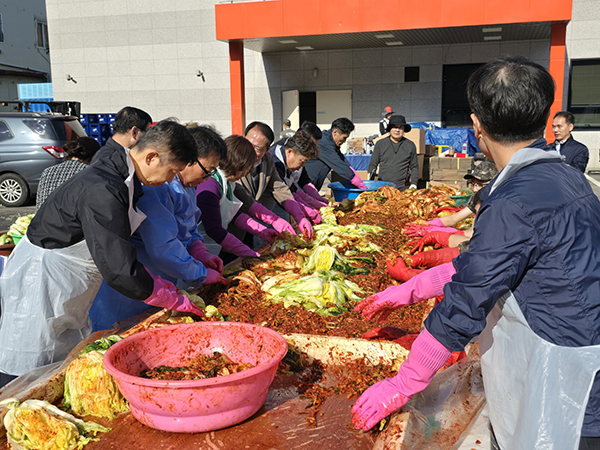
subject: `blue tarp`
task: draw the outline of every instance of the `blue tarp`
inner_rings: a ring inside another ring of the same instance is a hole
[[[429,145],[446,145],[451,147],[458,152],[462,152],[463,143],[467,141],[467,152],[469,156],[471,156],[480,151],[477,145],[477,141],[475,137],[473,129],[459,128],[452,128],[446,129],[437,127],[433,124],[424,122],[409,123],[414,128],[421,128],[426,130],[425,135],[425,143]]]

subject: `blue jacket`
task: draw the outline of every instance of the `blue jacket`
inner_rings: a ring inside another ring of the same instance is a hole
[[[144,187],[143,201],[138,201],[137,206],[147,217],[131,237],[131,241],[136,247],[138,260],[154,275],[175,283],[180,280],[189,285],[200,285],[206,280],[206,269],[203,264],[193,258],[188,252],[191,243],[202,238],[196,229],[200,216],[200,211],[196,204],[196,188],[185,188],[176,176],[173,182],[155,187]],[[95,299],[89,314],[95,331],[110,328],[116,321],[124,320],[148,310],[149,306],[139,301],[132,300],[120,294],[103,283]]]
[[[589,159],[589,149],[583,144],[574,140],[572,136],[570,136],[565,143],[561,145],[560,152],[565,158],[565,163],[574,167],[583,172],[585,172]]]
[[[316,159],[312,159],[307,161],[304,169],[308,175],[313,185],[319,190],[322,186],[325,179],[331,170],[345,180],[352,180],[354,174],[349,163],[336,145],[332,135],[331,130],[325,130],[322,134],[322,138],[319,142],[320,156]]]
[[[518,151],[495,180],[490,193],[480,208],[468,251],[461,254],[454,261],[457,272],[444,289],[445,298],[426,319],[425,325],[431,334],[450,350],[460,350],[484,329],[487,315],[502,295],[512,291],[529,325],[538,336],[556,345],[576,347],[600,344],[600,225],[600,203],[581,172],[563,163],[557,151],[543,151],[543,143],[540,139],[529,148]],[[582,435],[600,437],[600,377],[596,376],[585,415]]]

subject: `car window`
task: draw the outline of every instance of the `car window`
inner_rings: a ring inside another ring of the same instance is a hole
[[[57,135],[59,140],[64,141],[68,141],[75,140],[86,135],[85,131],[78,120],[53,120],[52,124]]]
[[[49,120],[44,118],[44,119],[36,119],[24,119],[23,123],[41,138],[51,140],[57,140],[56,133]]]
[[[2,142],[13,138],[13,134],[12,133],[5,122],[1,121],[0,122],[0,142]]]

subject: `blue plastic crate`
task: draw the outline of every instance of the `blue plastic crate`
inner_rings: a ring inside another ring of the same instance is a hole
[[[100,124],[96,123],[90,123],[89,125],[88,123],[89,129],[89,134],[92,135],[96,135],[100,136],[101,132],[100,128]]]
[[[396,187],[395,183],[390,182],[369,180],[364,182],[368,189],[360,189],[356,187],[349,181],[331,183],[329,186],[331,188],[335,201],[339,202],[347,198],[350,199],[356,199],[362,192],[369,191],[374,191],[384,186]]]
[[[117,114],[108,114],[108,121],[110,124],[114,123],[116,115]]]
[[[89,122],[88,119],[87,114],[81,114],[80,117],[79,122],[80,120],[81,125],[85,127]]]
[[[88,114],[87,117],[88,123],[93,124],[98,124],[99,122],[99,115],[97,114]]]
[[[111,133],[110,125],[106,123],[100,123],[99,125],[100,133],[103,135],[107,135]]]
[[[99,123],[103,123],[107,124],[110,123],[109,116],[109,114],[98,114],[98,121]]]

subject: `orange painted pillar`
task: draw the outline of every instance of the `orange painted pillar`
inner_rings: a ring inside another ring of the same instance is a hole
[[[549,142],[553,142],[555,138],[552,132],[552,123],[554,115],[563,109],[564,73],[565,69],[566,45],[566,24],[556,24],[552,25],[550,50],[549,71],[555,81],[556,87],[554,103],[551,108],[548,123],[546,130],[546,138]]]
[[[232,134],[242,135],[245,127],[245,88],[244,65],[244,51],[243,42],[239,41],[229,42],[230,78],[231,108]]]

